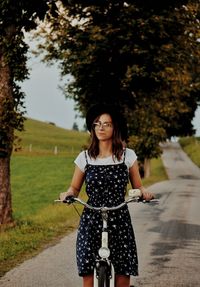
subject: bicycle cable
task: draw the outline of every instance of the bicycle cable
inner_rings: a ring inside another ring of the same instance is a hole
[[[77,209],[75,204],[73,203],[71,203],[76,212],[81,219],[81,215],[78,209]],[[95,215],[94,211],[93,214],[88,223],[88,225],[92,224],[93,223],[93,219]],[[87,226],[87,228],[88,228],[88,227]]]
[[[81,215],[76,207],[74,203],[72,203],[72,205],[77,213],[80,218],[81,216]]]

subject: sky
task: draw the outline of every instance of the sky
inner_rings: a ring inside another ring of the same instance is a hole
[[[40,61],[40,59],[35,56],[31,56],[28,62],[28,66],[31,70],[29,79],[25,81],[21,84],[22,90],[26,93],[25,102],[26,112],[26,117],[46,122],[53,122],[57,126],[67,129],[72,129],[73,124],[76,122],[80,130],[83,128],[85,121],[82,117],[77,117],[77,112],[74,111],[74,102],[70,99],[66,99],[63,93],[59,87],[62,83],[59,75],[59,71],[57,66],[48,66]],[[196,135],[200,136],[200,106],[196,112],[195,117],[193,121],[194,126],[196,130]]]
[[[48,67],[43,63],[41,63],[39,59],[32,57],[28,63],[28,67],[30,67],[30,75],[29,79],[24,81],[21,86],[26,95],[25,100],[26,113],[26,117],[39,120],[46,122],[53,122],[58,126],[67,129],[71,129],[74,123],[76,122],[81,130],[82,129],[84,120],[79,117],[77,119],[77,112],[74,111],[74,101],[70,99],[66,99],[63,93],[59,87],[62,83],[59,74],[59,69],[55,66]]]

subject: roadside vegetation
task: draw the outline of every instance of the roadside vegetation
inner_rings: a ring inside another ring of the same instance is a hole
[[[59,237],[72,231],[78,225],[78,218],[73,208],[59,205],[54,203],[54,199],[57,199],[60,192],[65,191],[70,181],[73,170],[73,162],[75,157],[87,143],[89,135],[85,132],[81,132],[62,129],[50,124],[28,119],[25,123],[25,132],[15,134],[18,138],[15,148],[19,150],[13,153],[11,160],[11,179],[13,210],[14,222],[11,226],[1,227],[0,246],[0,276],[19,263],[39,252],[42,248],[58,239]],[[57,147],[57,152],[55,155],[55,147]]]
[[[0,276],[4,275],[8,270],[27,259],[37,254],[43,249],[51,244],[55,244],[60,238],[74,230],[78,226],[79,218],[73,206],[66,206],[54,203],[54,199],[58,198],[59,193],[65,191],[70,182],[73,171],[75,157],[83,147],[87,145],[89,135],[85,132],[79,132],[62,129],[52,125],[29,119],[25,123],[25,132],[16,135],[21,136],[21,149],[13,153],[11,161],[11,173],[12,195],[14,222],[11,226],[1,229],[0,244]],[[156,182],[161,181],[166,179],[166,174],[162,165],[161,159],[155,159],[151,161],[151,175],[148,179],[144,180],[144,185],[148,186]],[[84,200],[86,196],[83,189],[80,195]],[[55,146],[57,146],[57,154],[55,154]],[[81,211],[82,207],[76,207]]]
[[[180,138],[179,142],[183,149],[197,166],[200,167],[200,137],[182,137],[184,138]]]

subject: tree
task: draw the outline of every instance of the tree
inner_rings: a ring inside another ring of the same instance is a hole
[[[44,0],[26,1],[24,0],[16,1],[13,5],[13,1],[9,0],[6,1],[2,0],[0,3],[0,224],[6,224],[12,222],[12,207],[11,198],[10,175],[10,159],[13,147],[14,135],[14,129],[22,130],[24,117],[24,104],[23,100],[25,95],[20,89],[17,83],[24,80],[28,77],[28,71],[26,66],[28,46],[24,43],[24,32],[36,28],[37,25],[36,20],[43,19],[50,6],[50,13],[56,12],[54,2]]]
[[[132,136],[130,144],[134,145],[141,161],[158,156],[161,151],[159,147],[159,142],[174,135],[192,134],[194,131],[191,123],[199,98],[199,78],[195,70],[196,65],[199,65],[199,44],[197,40],[197,33],[199,29],[198,14],[198,1],[167,1],[157,4],[157,1],[104,1],[100,3],[95,1],[96,5],[91,5],[91,1],[73,1],[65,3],[65,8],[60,9],[59,19],[51,19],[48,23],[48,30],[43,29],[41,33],[47,39],[42,47],[47,51],[45,61],[60,60],[62,75],[71,74],[74,79],[66,85],[66,95],[74,99],[79,110],[85,115],[86,111],[93,103],[100,102],[115,103],[120,104],[129,121],[129,131]]]
[[[146,17],[146,21],[142,24],[145,31],[145,24],[147,32],[143,35],[151,34],[147,37],[149,46],[146,47],[145,64],[138,65],[130,71],[127,80],[134,89],[137,82],[139,88],[135,91],[138,101],[135,105],[134,122],[132,128],[133,131],[130,140],[130,145],[136,149],[139,157],[143,165],[152,157],[156,157],[160,154],[159,142],[164,139],[174,136],[190,135],[194,133],[192,122],[200,97],[199,91],[200,87],[200,82],[198,70],[200,53],[198,40],[199,36],[199,25],[197,19],[197,15],[198,9],[197,5],[189,3],[187,7],[184,6],[170,11],[166,11],[161,15],[157,15],[150,18]],[[136,68],[140,71],[145,69],[148,81],[145,80],[143,76],[138,77],[138,72]],[[154,24],[147,25],[150,20]],[[144,173],[148,172],[148,168]]]
[[[79,130],[78,126],[76,122],[74,122],[72,128],[72,130],[78,131]]]

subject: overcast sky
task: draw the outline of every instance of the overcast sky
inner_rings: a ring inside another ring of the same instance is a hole
[[[47,67],[46,65],[42,63],[36,58],[31,58],[31,61],[29,61],[29,66],[31,69],[30,74],[30,78],[22,83],[22,90],[26,93],[25,104],[27,113],[27,117],[43,121],[54,122],[57,126],[62,127],[67,129],[71,129],[75,121],[81,129],[83,120],[84,119],[76,118],[76,114],[74,111],[74,102],[71,100],[67,100],[59,87],[61,85],[61,81],[59,76],[59,72],[56,66]]]
[[[27,112],[26,116],[30,118],[39,120],[47,122],[54,122],[57,126],[62,127],[67,129],[71,129],[75,121],[78,125],[81,130],[86,120],[79,118],[81,117],[76,118],[76,113],[74,110],[74,104],[72,100],[66,100],[62,92],[59,88],[59,85],[61,85],[58,68],[55,66],[47,67],[45,64],[41,63],[39,59],[33,56],[30,60],[28,65],[31,69],[30,72],[30,76],[29,80],[24,81],[22,85],[22,90],[26,93],[25,104]],[[197,135],[200,136],[200,106],[196,112],[196,115],[193,121],[194,122],[194,126],[197,130]]]

